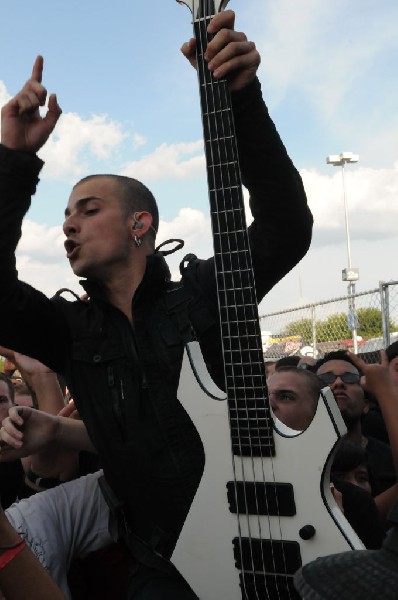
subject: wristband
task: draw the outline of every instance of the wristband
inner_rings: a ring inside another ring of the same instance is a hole
[[[0,546],[0,550],[7,548],[5,552],[0,555],[0,570],[2,569],[18,555],[26,546],[25,540],[21,538],[18,543],[11,546]]]

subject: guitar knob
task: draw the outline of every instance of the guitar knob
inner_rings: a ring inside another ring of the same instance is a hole
[[[304,540],[309,540],[313,538],[316,532],[316,531],[313,525],[304,525],[299,531],[299,536]]]

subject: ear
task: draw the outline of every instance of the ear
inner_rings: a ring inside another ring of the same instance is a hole
[[[131,220],[131,227],[133,235],[139,234],[139,237],[143,237],[151,227],[153,221],[152,216],[149,212],[145,211],[137,211],[132,215]]]
[[[364,398],[364,405],[362,413],[365,414],[367,414],[369,412],[370,408],[370,402],[365,393]]]

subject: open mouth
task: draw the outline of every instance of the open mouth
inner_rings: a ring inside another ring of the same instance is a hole
[[[78,243],[71,239],[69,239],[64,242],[64,246],[67,253],[67,257],[69,260],[74,258],[77,254],[79,250],[80,246]]]

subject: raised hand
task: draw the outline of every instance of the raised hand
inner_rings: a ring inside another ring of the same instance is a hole
[[[363,373],[363,377],[361,379],[361,384],[363,388],[378,397],[378,398],[385,389],[393,389],[394,387],[390,376],[388,359],[384,350],[380,350],[380,363],[375,363],[367,364],[358,356],[354,354],[350,354],[350,357],[359,370]]]
[[[261,59],[254,43],[249,41],[244,33],[234,31],[235,14],[232,10],[220,12],[213,18],[208,27],[208,33],[214,35],[213,39],[209,42],[205,55],[210,70],[217,79],[228,78],[230,91],[237,91],[247,86],[255,77]],[[196,69],[196,40],[193,38],[182,46],[181,51]]]
[[[54,441],[58,425],[58,421],[56,417],[29,407],[16,406],[9,409],[9,416],[4,419],[0,431],[0,461],[5,461],[14,460],[23,456],[27,456],[42,450],[49,444]]]
[[[48,101],[48,109],[45,116],[41,116],[39,108],[45,105],[48,90],[42,85],[43,58],[38,55],[33,66],[31,78],[27,81],[21,91],[2,108],[1,115],[1,143],[9,148],[24,151],[35,153],[44,145],[54,128],[62,112],[55,94],[50,95]]]

